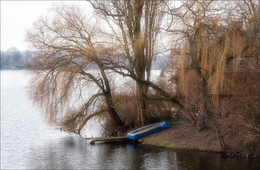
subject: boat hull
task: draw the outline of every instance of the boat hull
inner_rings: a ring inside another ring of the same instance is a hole
[[[169,128],[169,126],[167,122],[160,122],[158,123],[157,123],[146,126],[143,127],[135,130],[128,133],[127,132],[127,136],[129,139],[136,140],[137,140],[144,137],[155,133],[165,129]]]

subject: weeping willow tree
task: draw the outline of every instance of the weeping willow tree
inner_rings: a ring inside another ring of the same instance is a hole
[[[222,19],[220,13],[224,11],[225,7],[218,2],[210,1],[187,1],[176,7],[170,3],[167,4],[168,9],[172,19],[170,25],[167,29],[168,32],[180,37],[182,45],[180,73],[179,76],[178,89],[184,98],[186,112],[190,112],[190,118],[197,126],[199,130],[206,128],[207,120],[213,121],[221,147],[225,150],[226,146],[221,132],[218,123],[215,118],[215,113],[209,108],[213,98],[217,99],[218,93],[222,90],[224,78],[224,70],[228,53],[231,47],[231,42],[234,50],[238,48],[236,46],[232,41],[232,37],[234,33],[241,35],[243,33],[236,28],[229,25],[228,20]],[[177,22],[179,24],[172,24]]]
[[[96,21],[85,15],[78,7],[62,5],[58,7],[53,7],[51,17],[40,18],[34,24],[32,29],[27,32],[27,40],[33,48],[38,50],[39,54],[34,59],[34,66],[31,72],[32,76],[30,86],[30,94],[35,102],[40,105],[43,110],[48,121],[52,124],[61,126],[66,130],[72,132],[80,132],[90,118],[102,115],[107,114],[117,127],[123,128],[124,124],[116,112],[112,98],[110,83],[107,74],[103,60],[110,57],[106,53],[109,51],[99,35],[100,30]]]
[[[177,36],[181,36],[182,44],[184,42],[185,49],[182,53],[181,58],[185,57],[187,61],[190,60],[190,66],[184,66],[186,62],[182,59],[181,71],[180,72],[179,83],[180,91],[186,98],[186,105],[190,103],[190,102],[187,96],[189,92],[185,89],[189,88],[187,83],[185,81],[186,74],[193,74],[190,72],[195,72],[199,79],[200,88],[197,88],[200,92],[197,97],[199,100],[196,110],[197,110],[197,123],[202,129],[205,125],[205,119],[207,116],[208,111],[207,106],[208,97],[209,81],[209,77],[217,72],[218,72],[217,81],[222,79],[219,73],[217,68],[223,67],[221,66],[219,57],[223,56],[222,60],[225,55],[226,51],[220,50],[211,50],[218,47],[214,47],[214,42],[219,33],[223,34],[221,28],[217,24],[218,20],[214,12],[217,10],[215,4],[211,1],[187,1],[179,7],[174,7],[171,3],[167,4],[168,9],[172,18],[171,24],[168,28],[167,31],[172,33]],[[173,25],[174,22],[178,22],[178,25]],[[190,76],[189,79],[193,79]]]
[[[167,100],[178,106],[182,105],[176,100],[176,96],[172,96],[167,92],[160,88],[150,81],[150,75],[152,60],[156,56],[158,41],[158,35],[160,31],[161,23],[163,16],[163,1],[135,0],[131,0],[95,1],[88,0],[106,22],[110,31],[105,32],[113,40],[112,45],[116,44],[117,49],[113,55],[117,57],[117,60],[109,61],[112,67],[111,69],[121,75],[131,77],[136,83],[136,99],[138,107],[138,113],[137,120],[143,125],[148,122],[149,122],[150,116],[149,108],[147,104],[147,99],[149,99],[148,92],[148,87],[150,87],[157,91],[161,96],[159,100]]]
[[[230,6],[224,2],[208,1],[187,1],[177,6],[172,2],[167,3],[169,13],[172,18],[167,31],[180,38],[176,43],[180,43],[182,48],[181,57],[181,62],[179,74],[178,89],[184,98],[185,112],[190,112],[191,119],[197,126],[200,131],[210,124],[214,125],[218,139],[223,150],[227,150],[217,119],[218,109],[211,106],[216,106],[219,101],[219,97],[223,92],[226,80],[226,66],[231,59],[241,58],[243,52],[247,50],[250,45],[253,45],[257,53],[259,46],[257,43],[258,36],[256,36],[259,25],[258,15],[259,7],[255,6],[256,1],[244,2],[243,10],[236,13],[236,16],[231,16],[230,9],[234,9],[238,7],[234,1]],[[254,126],[257,118],[252,121],[253,125],[251,129],[258,129],[258,125]],[[246,21],[254,21],[249,28],[250,22],[243,21],[243,14]],[[243,22],[248,27],[248,31],[244,30]],[[233,67],[235,70],[238,65],[234,65]],[[244,9],[251,9],[250,12]],[[231,84],[228,86],[237,86]],[[255,35],[253,39],[252,33]]]

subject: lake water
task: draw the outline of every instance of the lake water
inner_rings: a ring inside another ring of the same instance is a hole
[[[127,144],[111,144],[99,143],[92,145],[82,137],[76,135],[72,135],[49,126],[45,123],[39,109],[32,105],[27,96],[25,87],[27,83],[27,78],[26,71],[12,71],[6,70],[1,72],[1,169],[93,169],[260,169],[260,165],[259,160],[228,159],[222,158],[220,154],[212,153],[176,151],[168,149],[150,147],[141,145]],[[99,125],[93,121],[87,124],[85,135],[90,136],[100,136],[101,128],[94,128],[93,124]]]

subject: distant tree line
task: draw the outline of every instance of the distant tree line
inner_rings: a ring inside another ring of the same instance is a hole
[[[32,57],[36,55],[38,53],[35,51],[19,51],[17,48],[13,47],[5,51],[1,51],[1,69],[28,69],[32,67]]]
[[[20,51],[15,47],[13,47],[5,51],[1,51],[1,61],[0,68],[3,69],[28,69],[32,68],[33,63],[32,60],[33,57],[38,55],[38,52],[36,51],[28,51],[30,50],[24,51]],[[157,70],[165,69],[164,68],[169,58],[169,55],[162,55],[164,56],[159,56],[153,61],[152,65],[152,69]],[[94,66],[93,69],[95,69]]]

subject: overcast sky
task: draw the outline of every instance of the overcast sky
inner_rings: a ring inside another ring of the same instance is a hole
[[[46,15],[49,9],[52,7],[53,3],[61,3],[61,0],[60,2],[56,0],[57,1],[6,1],[8,0],[3,1],[1,0],[1,50],[6,50],[12,47],[15,47],[22,51],[28,49],[28,45],[26,44],[25,39],[26,29],[28,29],[32,27],[33,22],[37,20],[38,17],[42,15]],[[88,6],[88,2],[84,1],[68,2],[67,0],[66,3],[71,3],[78,4],[81,6],[85,5]]]

